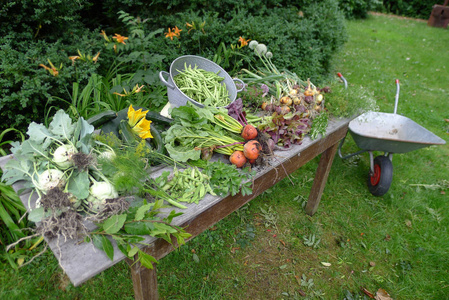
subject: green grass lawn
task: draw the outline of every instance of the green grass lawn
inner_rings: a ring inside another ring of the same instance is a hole
[[[318,162],[318,157],[293,174],[292,181],[284,180],[184,246],[162,259],[158,266],[159,295],[163,299],[345,299],[363,299],[362,287],[374,294],[381,287],[395,299],[449,299],[449,145],[426,148],[393,156],[394,173],[392,187],[384,197],[374,197],[368,191],[366,184],[369,166],[368,154],[346,160],[336,157],[317,213],[312,217],[307,216],[302,208],[307,198]],[[349,82],[348,92],[352,101],[357,101],[361,87],[376,100],[381,112],[393,112],[396,87],[394,79],[399,79],[401,84],[398,113],[410,118],[447,141],[449,140],[449,91],[449,30],[428,27],[425,22],[380,15],[372,15],[366,20],[346,22],[350,39],[335,60],[335,72],[341,72]],[[4,265],[0,270],[1,281],[0,299],[134,299],[129,267],[123,261],[78,287],[72,287],[50,251],[25,268],[15,271]],[[342,149],[348,153],[358,150],[349,137]]]

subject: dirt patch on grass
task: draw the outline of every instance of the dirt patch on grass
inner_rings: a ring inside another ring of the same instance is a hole
[[[409,17],[395,15],[391,14],[387,14],[378,12],[369,12],[370,15],[377,15],[391,17],[399,19],[410,20],[412,20],[420,22],[428,22],[428,20],[422,19],[413,18]]]

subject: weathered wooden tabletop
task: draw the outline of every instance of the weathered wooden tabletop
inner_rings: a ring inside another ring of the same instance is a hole
[[[188,208],[182,210],[183,214],[175,218],[172,223],[179,226],[188,226],[186,230],[192,234],[192,238],[196,236],[248,202],[315,157],[322,154],[315,178],[306,208],[308,214],[313,215],[316,211],[340,140],[346,135],[349,119],[331,119],[329,123],[326,136],[312,141],[308,136],[304,139],[301,145],[295,145],[289,150],[275,152],[277,159],[272,161],[269,166],[258,169],[254,182],[253,194],[245,196],[239,194],[235,196],[220,197],[207,194],[205,198],[197,204],[187,204]],[[103,251],[97,249],[90,243],[81,243],[75,240],[53,239],[47,241],[51,249],[58,260],[61,267],[68,276],[73,284],[77,286],[124,259],[124,255],[119,251],[114,241],[114,259],[110,260]],[[149,254],[153,255],[156,259],[160,259],[173,250],[173,246],[161,239],[148,237],[144,242],[150,245],[144,249]],[[137,281],[142,280],[141,267],[136,263],[132,268],[133,279],[136,299],[147,299],[145,284]],[[4,166],[11,156],[0,157],[0,167]],[[23,203],[28,206],[29,193],[21,195]],[[156,176],[169,167],[153,172],[152,176]],[[12,186],[17,192],[21,187],[19,182]],[[32,197],[32,202],[37,199]]]

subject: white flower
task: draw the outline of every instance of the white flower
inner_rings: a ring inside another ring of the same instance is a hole
[[[257,45],[260,44],[255,40],[251,40],[253,41],[250,41],[248,46],[249,46],[250,49],[254,50]]]
[[[264,44],[258,44],[255,48],[255,53],[262,56],[266,54],[267,52],[267,46]]]
[[[272,52],[268,51],[270,52],[268,52],[265,54],[266,58],[271,59],[273,56]]]

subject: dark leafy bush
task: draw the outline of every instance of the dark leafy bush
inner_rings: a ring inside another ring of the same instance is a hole
[[[3,36],[11,33],[15,33],[14,39],[38,39],[55,40],[62,37],[67,36],[77,28],[83,28],[79,15],[80,11],[89,7],[91,1],[85,0],[70,1],[62,0],[16,0],[14,1],[1,1],[4,3],[0,8],[0,17],[3,21],[0,27],[0,35]]]
[[[385,12],[403,16],[413,17],[415,18],[428,19],[431,13],[433,5],[438,4],[442,5],[444,2],[443,0],[439,1],[435,0],[383,0],[383,6]]]
[[[222,43],[228,47],[234,46],[237,65],[231,66],[226,70],[232,73],[243,66],[247,67],[248,60],[240,56],[250,54],[249,49],[238,49],[239,43],[239,37],[256,40],[267,45],[274,55],[273,61],[281,68],[287,68],[301,76],[305,76],[318,80],[323,78],[330,70],[330,59],[346,39],[346,33],[344,25],[344,17],[338,6],[338,2],[333,0],[323,1],[298,1],[292,2],[272,1],[265,5],[261,3],[228,1],[220,2],[220,6],[211,2],[199,7],[200,1],[195,1],[196,7],[202,9],[183,11],[151,18],[151,26],[162,26],[168,29],[176,26],[183,30],[179,38],[167,39],[160,46],[161,41],[155,43],[170,62],[179,55],[190,54],[200,55],[212,59]],[[186,24],[195,24],[195,28],[190,27]]]
[[[4,74],[0,78],[0,116],[3,120],[1,130],[12,126],[19,129],[24,129],[30,121],[42,121],[45,116],[46,107],[55,106],[64,108],[67,104],[54,100],[53,96],[61,96],[68,99],[70,92],[70,87],[73,81],[83,82],[99,67],[92,63],[83,63],[72,66],[69,55],[77,55],[77,49],[74,45],[70,46],[57,42],[49,43],[42,40],[17,42],[13,44],[8,42],[8,37],[0,38],[0,55],[2,59],[0,65],[0,73]],[[41,65],[51,68],[50,61],[58,71],[58,75],[54,76]],[[89,53],[92,49],[79,41],[78,46]]]
[[[382,8],[382,1],[378,0],[339,0],[339,4],[340,8],[344,13],[347,19],[360,19],[368,17],[368,11],[377,11]]]

